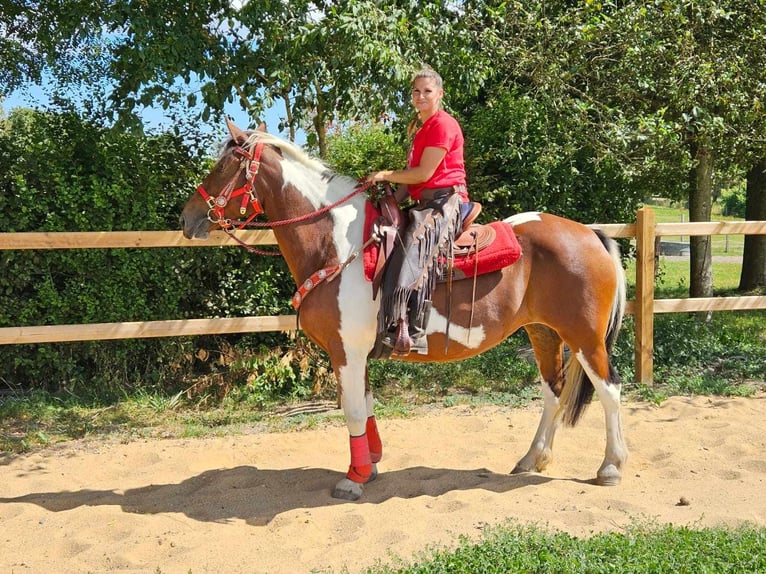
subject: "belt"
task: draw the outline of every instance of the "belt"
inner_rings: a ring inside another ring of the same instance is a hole
[[[462,184],[452,186],[439,188],[424,188],[421,192],[420,202],[426,202],[445,197],[454,193],[467,192],[467,187]]]

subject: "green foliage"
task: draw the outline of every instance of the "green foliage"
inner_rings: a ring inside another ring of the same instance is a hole
[[[724,189],[721,193],[719,200],[722,207],[722,215],[733,217],[745,218],[746,200],[746,194],[745,183],[730,188]]]
[[[228,402],[251,404],[260,407],[284,401],[309,399],[324,394],[330,395],[335,389],[330,367],[325,357],[302,336],[296,336],[286,348],[271,348],[262,345],[257,351],[237,350],[227,368],[231,378],[237,385],[226,398]]]
[[[0,99],[26,82],[42,83],[48,71],[70,83],[88,78],[93,85],[102,79],[96,71],[103,63],[104,47],[99,39],[104,12],[109,9],[103,1],[82,2],[75,0],[64,0],[56,2],[25,2],[18,0],[10,0],[3,3],[0,20]]]
[[[257,124],[265,109],[278,102],[286,107],[281,127],[307,129],[307,139],[325,155],[324,129],[335,119],[378,118],[389,112],[401,112],[408,106],[401,96],[412,74],[424,57],[462,91],[473,92],[486,73],[490,55],[475,47],[463,7],[449,2],[424,3],[407,2],[381,3],[373,0],[265,2],[169,4],[162,0],[119,0],[106,7],[96,3],[45,0],[35,3],[35,10],[15,6],[11,13],[0,12],[0,54],[8,57],[9,70],[0,75],[17,85],[22,79],[39,80],[45,71],[63,80],[91,69],[92,56],[79,63],[71,53],[105,54],[108,64],[92,81],[111,84],[110,109],[125,115],[142,106],[158,105],[167,110],[181,104],[197,111],[205,123],[214,115],[222,114],[226,103],[238,101]]]
[[[492,106],[477,108],[465,126],[466,138],[467,167],[471,196],[484,203],[487,217],[502,218],[523,211],[546,211],[585,222],[631,221],[641,200],[642,189],[631,183],[623,167],[610,158],[599,159],[593,149],[589,147],[581,126],[566,117],[552,118],[543,106],[528,97],[508,92],[492,97]]]
[[[538,527],[512,524],[485,530],[479,543],[462,536],[455,550],[436,550],[423,554],[416,564],[376,567],[367,570],[368,574],[398,573],[403,574],[457,573],[474,574],[504,574],[510,572],[555,572],[565,574],[586,572],[599,573],[635,573],[676,572],[682,573],[759,572],[766,570],[766,558],[760,550],[766,541],[766,529],[747,526],[731,530],[722,528],[694,529],[682,526],[659,526],[633,525],[623,532],[610,532],[595,534],[587,538],[577,538],[565,532],[544,530]]]
[[[69,112],[49,113],[16,110],[0,129],[0,226],[6,231],[110,231],[178,229],[177,216],[208,163],[172,134],[147,135],[99,127]],[[284,262],[254,258],[243,250],[213,248],[194,250],[189,249],[0,251],[3,273],[0,279],[0,326],[8,326],[160,320],[208,316],[271,315],[286,311],[291,293]],[[0,348],[5,383],[108,400],[116,399],[132,387],[169,388],[179,385],[194,367],[195,341],[158,339],[7,346]]]
[[[476,357],[453,363],[408,363],[396,361],[370,361],[370,378],[375,394],[382,400],[393,399],[397,394],[405,393],[414,401],[428,403],[440,398],[445,400],[454,394],[479,395],[483,397],[500,395],[511,402],[516,402],[515,396],[529,398],[528,389],[531,385],[536,393],[537,368],[529,356],[528,340],[524,332],[520,332],[497,346]]]
[[[667,384],[671,394],[688,393],[741,394],[737,384],[766,378],[766,341],[763,335],[763,321],[766,317],[764,311],[752,311],[747,313],[729,312],[715,313],[710,322],[704,322],[693,315],[672,314],[655,316],[655,379],[658,384]]]
[[[548,111],[570,117],[579,114],[590,142],[599,142],[633,163],[644,163],[648,153],[661,162],[670,159],[665,154],[675,155],[674,149],[698,140],[707,142],[727,165],[735,157],[762,153],[762,145],[754,143],[763,132],[762,91],[763,77],[760,71],[766,61],[766,4],[759,0],[755,4],[734,0],[717,0],[701,4],[688,0],[650,2],[630,2],[529,2],[522,11],[513,3],[504,4],[504,27],[498,27],[498,42],[502,47],[497,67],[503,78],[525,87],[539,100],[548,102]]]
[[[407,146],[403,139],[403,131],[397,135],[391,128],[383,124],[371,124],[353,123],[347,126],[336,126],[328,137],[327,154],[324,160],[338,173],[358,178],[365,176],[374,171],[386,169],[396,169],[403,168],[406,163]]]

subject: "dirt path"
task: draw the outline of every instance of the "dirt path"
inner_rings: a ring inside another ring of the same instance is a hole
[[[627,403],[624,408],[624,427],[631,455],[622,485],[600,488],[589,483],[601,461],[604,445],[602,410],[594,403],[577,429],[562,429],[557,437],[554,463],[545,475],[511,476],[507,473],[529,445],[539,417],[538,405],[523,409],[454,407],[406,420],[380,420],[385,452],[379,479],[367,487],[362,503],[341,503],[330,498],[330,490],[348,463],[346,430],[340,426],[291,433],[180,440],[149,440],[127,443],[79,442],[24,456],[0,456],[0,573],[115,572],[127,573],[295,573],[327,568],[355,573],[393,554],[408,558],[428,545],[451,543],[458,534],[479,535],[481,528],[512,518],[581,534],[621,527],[636,519],[698,526],[750,522],[766,527],[766,433],[766,394],[747,399],[672,398],[659,407],[643,403]]]

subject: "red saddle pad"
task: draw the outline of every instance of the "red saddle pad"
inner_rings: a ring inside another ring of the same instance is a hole
[[[497,221],[489,224],[495,231],[495,240],[487,247],[479,253],[456,257],[454,263],[454,279],[473,277],[475,269],[478,275],[495,271],[515,263],[521,256],[522,250],[511,225],[506,223]],[[363,253],[365,276],[368,281],[372,281],[377,261],[379,246],[376,242],[366,247]],[[375,221],[380,215],[377,208],[369,201],[366,206],[364,236],[365,241],[369,238]],[[478,255],[478,266],[475,264]]]

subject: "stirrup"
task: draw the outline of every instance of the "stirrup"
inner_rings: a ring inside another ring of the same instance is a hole
[[[410,352],[415,352],[422,355],[427,355],[429,351],[428,350],[428,344],[427,337],[424,333],[423,335],[419,337],[414,339],[410,338]]]
[[[476,219],[482,211],[482,204],[475,202],[469,202],[461,206],[461,214],[465,212],[462,219],[461,232],[465,232]]]

